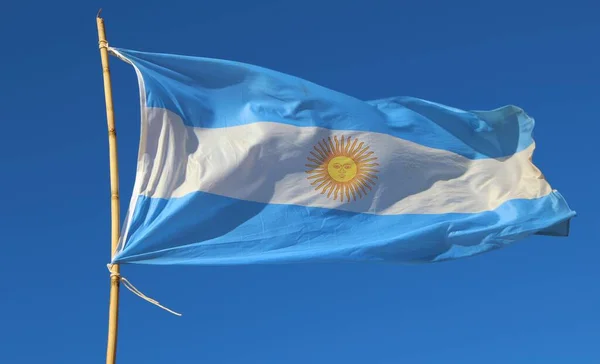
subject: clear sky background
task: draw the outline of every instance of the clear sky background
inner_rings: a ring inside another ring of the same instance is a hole
[[[123,48],[223,58],[256,64],[289,73],[366,100],[407,94],[465,109],[491,109],[511,103],[520,106],[536,119],[534,161],[577,213],[569,238],[535,237],[509,247],[472,258],[431,265],[403,266],[368,264],[341,264],[219,267],[123,266],[122,273],[144,292],[185,315],[177,318],[122,289],[118,363],[265,363],[281,364],[333,363],[600,364],[600,294],[598,193],[600,98],[600,6],[596,0],[559,2],[551,0],[464,1],[334,0],[274,1],[124,1],[8,1],[2,4],[0,63],[1,154],[0,285],[0,363],[102,364],[105,359],[109,288],[110,204],[107,132],[102,79],[95,18],[97,10],[102,6],[110,45]],[[139,105],[136,75],[130,66],[111,56],[120,159],[122,207],[127,207],[133,182],[139,132]]]

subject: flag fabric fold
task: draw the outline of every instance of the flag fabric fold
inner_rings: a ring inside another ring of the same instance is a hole
[[[535,144],[532,138],[534,122],[522,109],[511,105],[488,111],[467,111],[416,98],[401,96],[367,102],[292,76],[256,66],[223,60],[110,48],[113,54],[132,65],[137,72],[141,102],[141,134],[135,184],[119,247],[112,263],[177,264],[233,264],[335,261],[378,261],[408,263],[425,263],[465,257],[500,248],[534,234],[567,236],[570,219],[575,215],[561,195],[553,189],[532,161]]]

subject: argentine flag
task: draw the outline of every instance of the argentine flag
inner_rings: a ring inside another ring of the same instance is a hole
[[[224,60],[143,52],[111,48],[111,53],[134,66],[139,82],[141,105],[141,133],[135,183],[118,250],[111,263],[180,264],[232,264],[342,261],[367,261],[421,263],[460,258],[500,248],[534,234],[566,236],[570,219],[575,215],[562,196],[552,188],[532,161],[535,144],[532,138],[533,119],[517,106],[507,106],[489,111],[466,111],[413,97],[395,97],[372,101],[363,101],[292,76],[256,66]]]

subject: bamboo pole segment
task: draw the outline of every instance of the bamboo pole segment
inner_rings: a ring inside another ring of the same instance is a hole
[[[105,29],[103,20],[100,16],[101,9],[97,16],[97,25],[100,51],[103,74],[105,97],[109,147],[110,169],[111,205],[111,258],[115,254],[119,240],[120,230],[119,182],[116,134],[112,94],[112,88],[110,76],[109,64],[108,43],[106,39]],[[119,291],[120,287],[120,269],[118,264],[110,266],[111,274],[109,313],[108,336],[106,362],[108,364],[114,364],[116,360],[117,337],[118,327]]]

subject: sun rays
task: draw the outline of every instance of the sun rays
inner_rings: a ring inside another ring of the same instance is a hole
[[[320,141],[307,158],[310,163],[305,166],[311,168],[305,172],[309,174],[308,179],[316,190],[335,200],[339,198],[341,202],[359,199],[367,195],[376,182],[378,170],[375,168],[380,165],[374,162],[378,159],[371,150],[356,138],[334,136]]]

